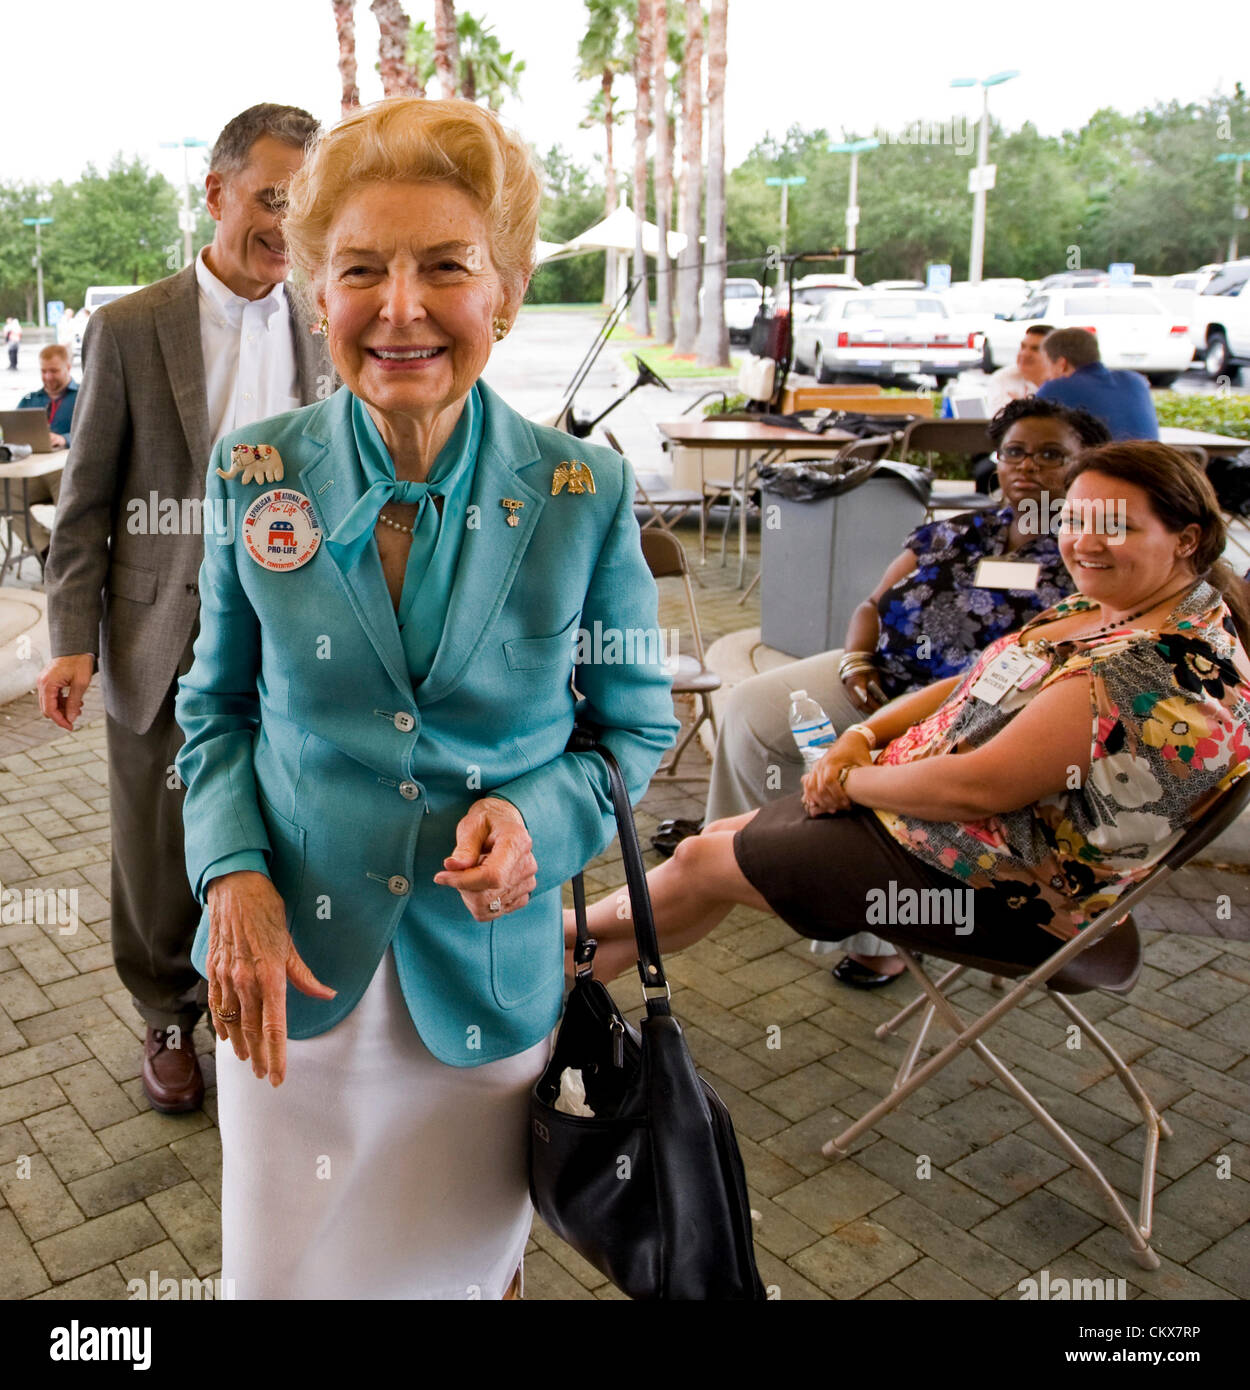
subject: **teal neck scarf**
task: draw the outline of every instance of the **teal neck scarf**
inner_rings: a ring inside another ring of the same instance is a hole
[[[376,425],[362,401],[353,396],[351,414],[356,449],[367,488],[324,542],[346,570],[356,566],[373,536],[381,510],[389,502],[416,504],[418,509],[414,524],[409,569],[411,575],[414,558],[427,567],[436,547],[440,526],[434,495],[447,496],[446,482],[467,454],[467,446],[475,435],[471,456],[475,458],[481,434],[481,411],[475,387],[469,394],[452,435],[440,451],[424,482],[397,480],[392,459]]]

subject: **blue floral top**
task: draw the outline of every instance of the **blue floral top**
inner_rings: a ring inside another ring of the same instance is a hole
[[[904,545],[916,555],[917,568],[885,592],[879,601],[880,633],[875,655],[882,690],[889,699],[967,670],[982,650],[1004,634],[1015,630],[1072,592],[1074,587],[1060,556],[1057,541],[1048,533],[1028,537],[1008,558],[1041,565],[1037,589],[1012,591],[977,587],[974,577],[981,559],[1005,558],[1013,512],[1010,506],[994,511],[970,512],[926,524],[913,531]]]

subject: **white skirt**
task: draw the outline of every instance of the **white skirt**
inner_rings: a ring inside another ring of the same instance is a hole
[[[216,1058],[223,1165],[223,1281],[240,1299],[501,1299],[519,1267],[533,1219],[527,1180],[528,1095],[550,1054],[546,1039],[521,1054],[468,1069],[439,1063],[421,1041],[404,1001],[390,948],[360,1002],[336,1027],[314,1038],[287,1042],[287,1078],[276,1090],[236,1058],[229,1043],[217,1042]]]

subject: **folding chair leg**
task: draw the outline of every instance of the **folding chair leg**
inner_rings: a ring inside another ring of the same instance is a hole
[[[657,768],[656,775],[662,775],[676,779],[676,769],[684,752],[693,740],[704,722],[710,723],[714,734],[718,731],[709,696],[702,693],[699,697],[702,707],[687,733],[675,750],[670,760]],[[683,780],[707,780],[695,774],[690,774]]]
[[[936,1010],[956,1038],[910,1076],[902,1069],[890,1094],[840,1134],[822,1146],[822,1155],[831,1158],[846,1157],[851,1143],[873,1127],[961,1052],[970,1047],[987,1067],[1062,1145],[1074,1163],[1086,1172],[1106,1201],[1115,1223],[1123,1230],[1135,1260],[1145,1269],[1159,1268],[1159,1258],[1152,1250],[1141,1227],[1130,1216],[1121,1199],[1094,1162],[979,1038],[988,1025],[985,1016],[967,1025],[906,948],[899,946],[897,951],[930,1000],[923,1027]],[[1028,991],[1018,986],[1014,992],[1022,999]],[[1002,1015],[1005,1001],[990,1012]],[[903,1067],[912,1061],[910,1054]]]
[[[875,1029],[873,1034],[879,1039],[883,1039],[891,1034],[916,1012],[925,1001],[926,995],[921,993],[892,1018]],[[934,983],[934,987],[940,991],[945,992],[944,986],[952,982],[966,971],[967,967],[960,965],[956,965]]]

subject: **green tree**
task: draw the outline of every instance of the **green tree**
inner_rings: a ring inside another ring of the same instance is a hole
[[[490,26],[469,12],[456,15],[458,93],[462,98],[476,102],[482,99],[493,110],[498,111],[507,95],[519,96],[519,83],[527,65],[510,50],[505,51]],[[408,61],[423,84],[427,83],[436,75],[436,32],[423,21],[412,24],[409,36]]]
[[[45,240],[45,283],[48,298],[59,298],[74,306],[81,304],[86,287],[92,284],[145,284],[164,277],[181,264],[182,237],[178,225],[178,195],[163,175],[153,172],[137,157],[128,162],[118,153],[105,175],[88,163],[82,177],[72,186],[58,181],[51,186],[50,213],[56,219]]]
[[[49,215],[49,209],[40,201],[43,190],[37,185],[22,183],[0,184],[0,315],[14,314],[30,322],[36,318],[36,276],[33,263],[35,240],[33,228],[23,225],[23,218]],[[54,228],[43,228],[47,247],[47,236]]]
[[[544,175],[544,188],[540,214],[541,234],[545,240],[563,244],[604,217],[604,191],[588,170],[575,164],[560,146],[556,144],[540,162]],[[527,299],[531,303],[585,303],[599,301],[603,283],[605,253],[599,251],[540,266],[531,283]]]

